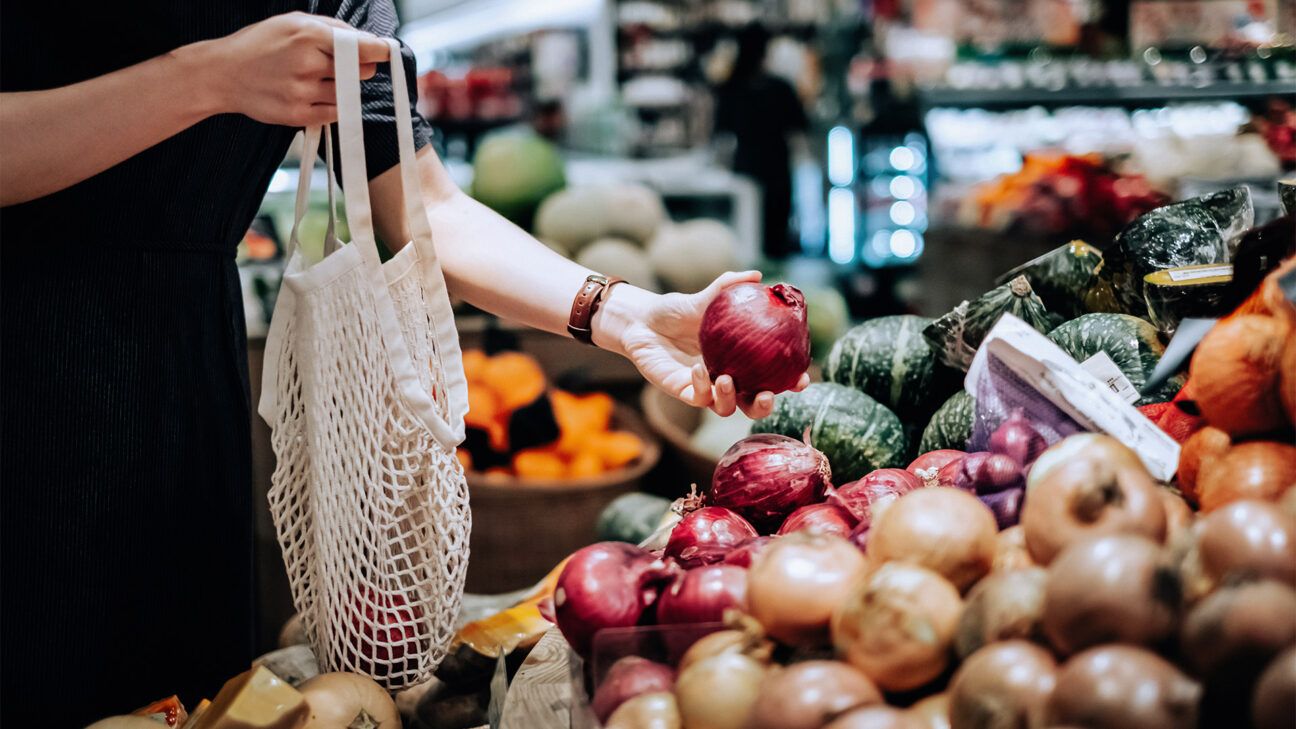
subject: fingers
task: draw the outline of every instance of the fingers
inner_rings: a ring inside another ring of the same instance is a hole
[[[716,379],[714,387],[714,401],[711,406],[712,410],[722,417],[727,417],[733,414],[737,407],[737,398],[733,381],[729,375],[722,375]]]
[[[358,40],[359,52],[359,59],[361,64],[374,64],[389,61],[390,49],[388,44],[385,40],[371,34],[361,32]]]
[[[762,277],[761,272],[752,270],[742,272],[726,272],[713,281],[702,293],[708,300],[712,298],[722,290],[737,283],[754,282],[759,282]]]
[[[740,400],[739,405],[745,414],[750,418],[754,420],[758,420],[766,417],[772,412],[774,403],[774,397],[773,393],[766,391],[758,394],[752,399],[744,401]]]
[[[692,384],[686,390],[692,393],[688,401],[696,407],[708,407],[713,401],[713,391],[711,381],[704,365],[699,363],[694,365],[691,369]]]
[[[791,392],[800,392],[806,389],[810,383],[810,376],[808,372],[802,374],[796,385],[792,388]]]
[[[359,76],[361,80],[366,80],[371,78],[376,74],[377,68],[377,63],[362,63],[360,66],[360,72]]]

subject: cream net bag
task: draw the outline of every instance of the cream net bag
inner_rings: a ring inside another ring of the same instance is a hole
[[[340,155],[351,244],[339,247],[329,225],[323,261],[308,263],[298,245],[297,228],[305,211],[313,158],[323,129],[307,129],[294,228],[289,238],[284,282],[268,335],[259,414],[270,424],[277,463],[268,498],[296,604],[323,669],[367,674],[392,691],[424,681],[443,658],[453,635],[467,567],[470,520],[466,482],[453,450],[463,437],[467,390],[449,300],[423,206],[415,164],[412,126],[398,42],[391,40],[392,71],[404,205],[412,241],[383,265],[372,232],[360,111],[357,41],[353,30],[334,31]],[[329,192],[332,199],[333,179],[329,163]]]

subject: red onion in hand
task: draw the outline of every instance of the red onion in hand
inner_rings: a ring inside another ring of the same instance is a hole
[[[764,532],[777,528],[790,513],[798,508],[821,500],[831,479],[831,472],[827,458],[819,451],[800,441],[776,434],[757,434],[738,441],[719,459],[707,499],[709,505],[726,507],[736,512]]]
[[[991,435],[988,446],[990,452],[1008,456],[1023,466],[1029,466],[1048,446],[1047,441],[1030,423],[1025,416],[1023,410],[1018,408]]]
[[[553,606],[555,621],[563,635],[580,655],[589,657],[594,634],[607,628],[636,626],[645,611],[657,598],[659,584],[679,569],[657,559],[650,553],[636,546],[618,542],[602,542],[585,547],[573,554],[559,576],[553,598]]]
[[[968,455],[962,462],[954,483],[955,488],[978,494],[992,493],[1010,488],[1024,487],[1024,479],[1020,463],[1005,455],[986,452],[976,452]]]
[[[834,503],[820,503],[801,507],[789,515],[777,532],[779,536],[799,531],[810,531],[836,535],[847,539],[859,520],[844,508]]]
[[[678,660],[690,646],[705,635],[723,629],[721,624],[727,609],[745,609],[747,578],[747,569],[733,565],[717,564],[695,568],[680,574],[670,586],[662,592],[656,607],[657,625],[668,626],[712,624],[706,627],[667,630],[662,634],[672,660]]]
[[[810,365],[810,339],[805,300],[801,292],[793,286],[782,284],[766,287],[758,283],[739,283],[723,289],[705,310],[699,330],[700,347],[704,362],[713,381],[722,374],[730,375],[739,394],[750,396],[763,391],[782,392],[795,386]]]
[[[711,506],[695,510],[685,515],[672,531],[664,551],[665,555],[674,559],[687,568],[721,561],[728,551],[747,540],[757,536],[756,530],[741,516],[727,508]]]
[[[730,551],[724,556],[723,563],[740,567],[745,569],[750,567],[753,561],[774,538],[770,536],[758,536],[744,542]]]
[[[904,469],[888,468],[876,470],[856,481],[844,485],[830,492],[828,501],[842,507],[858,520],[869,521],[875,518],[885,506],[901,496],[912,491],[923,487],[923,482],[915,475]]]

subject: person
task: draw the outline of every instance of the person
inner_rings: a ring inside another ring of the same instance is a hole
[[[735,143],[733,165],[735,171],[750,177],[761,187],[763,248],[766,255],[776,259],[786,257],[797,250],[789,234],[789,224],[793,197],[789,136],[807,128],[806,115],[796,92],[788,82],[767,72],[764,67],[769,35],[761,25],[753,23],[743,28],[738,36],[738,51],[730,77],[716,89],[715,126],[718,132],[732,134]]]
[[[50,3],[5,3],[0,11],[0,195],[2,243],[0,519],[0,725],[71,727],[177,692],[188,702],[213,694],[254,657],[249,382],[243,313],[234,253],[298,127],[335,121],[331,55],[333,28],[351,26],[369,34],[360,43],[368,171],[376,231],[384,241],[405,241],[387,45],[397,23],[391,0],[244,0],[201,4],[156,0],[132,5],[85,4],[70,12]],[[563,335],[573,300],[592,272],[559,256],[458,190],[428,144],[429,128],[420,118],[416,129],[420,187],[451,292],[497,315]],[[628,357],[649,381],[693,405],[760,416],[772,408],[772,392],[739,402],[728,376],[710,380],[698,357],[697,331],[705,305],[723,286],[759,278],[755,273],[730,273],[696,295],[658,295],[624,284],[614,287],[592,320],[593,344]],[[412,52],[400,57],[414,79]]]

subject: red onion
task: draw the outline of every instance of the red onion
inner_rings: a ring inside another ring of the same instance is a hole
[[[810,338],[805,300],[800,290],[785,283],[767,287],[757,283],[740,283],[724,288],[708,306],[701,321],[699,339],[703,359],[713,380],[722,374],[731,375],[738,393],[750,395],[763,391],[782,392],[795,386],[810,364]]]
[[[698,509],[685,515],[671,532],[664,554],[675,559],[686,568],[690,568],[721,561],[729,550],[747,540],[757,536],[756,530],[741,516],[727,508],[711,506]]]
[[[723,560],[724,564],[737,566],[745,569],[750,567],[753,560],[774,538],[770,536],[758,536],[744,542],[727,553]]]
[[[601,723],[605,722],[621,704],[636,696],[648,693],[672,691],[674,684],[674,671],[668,666],[636,656],[626,656],[613,663],[595,690],[590,706]]]
[[[1005,455],[1022,465],[1030,465],[1048,446],[1047,441],[1030,423],[1025,416],[1023,410],[1018,408],[991,435],[988,447],[990,452]]]
[[[659,585],[677,570],[637,546],[618,542],[601,542],[583,548],[572,555],[558,579],[553,600],[555,621],[563,635],[580,655],[589,657],[595,632],[608,628],[636,626],[645,611],[657,598]]]
[[[764,532],[777,528],[790,513],[798,508],[821,500],[831,479],[831,472],[827,458],[813,447],[791,438],[773,434],[757,434],[738,441],[721,457],[714,472],[712,486],[707,498],[709,505],[726,507],[736,512]]]
[[[726,609],[745,609],[747,578],[747,570],[739,566],[719,564],[700,567],[682,573],[660,596],[656,610],[657,625],[698,625],[697,629],[664,631],[663,636],[671,658],[678,659],[696,641],[708,634],[723,629],[722,623]]]
[[[924,481],[927,486],[942,487],[956,487],[959,474],[962,469],[962,465],[967,456],[963,456],[965,457],[952,460],[938,470],[934,477],[930,479],[925,478]]]
[[[853,544],[863,553],[867,554],[867,547],[868,537],[871,526],[871,522],[867,521],[861,521],[852,532],[848,539]]]
[[[920,455],[906,467],[906,470],[922,479],[925,484],[932,485],[927,483],[934,480],[941,469],[950,462],[959,460],[966,456],[965,451],[950,449],[940,449]]]
[[[779,536],[799,531],[812,531],[836,535],[847,539],[859,520],[855,516],[844,508],[834,503],[820,503],[801,507],[789,515],[777,532]]]
[[[962,461],[954,482],[954,487],[973,493],[992,493],[1006,489],[1024,486],[1024,478],[1020,464],[1008,456],[987,452],[971,453]]]
[[[875,470],[857,481],[846,484],[832,491],[829,496],[829,501],[838,504],[858,520],[867,521],[875,518],[883,507],[906,493],[923,487],[923,482],[915,475],[904,469],[889,468]]]
[[[1006,489],[991,493],[983,493],[977,497],[993,512],[999,529],[1003,530],[1018,524],[1025,495],[1025,489],[1020,487]]]

